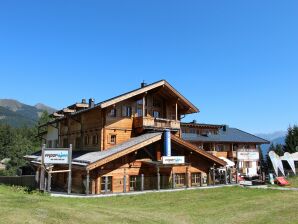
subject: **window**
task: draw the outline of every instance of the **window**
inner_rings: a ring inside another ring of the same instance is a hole
[[[243,168],[252,168],[252,162],[250,161],[244,161],[243,164]]]
[[[116,144],[116,135],[110,135],[110,144]]]
[[[196,129],[194,128],[190,128],[189,130],[191,134],[196,134]]]
[[[143,115],[143,110],[141,108],[137,108],[137,115],[138,117],[142,117]]]
[[[52,148],[52,140],[48,140],[47,142],[47,146],[48,148]]]
[[[153,111],[153,117],[155,118],[159,118],[159,112],[157,111]]]
[[[116,117],[117,116],[117,112],[115,108],[111,109],[111,110],[109,114],[110,117]]]
[[[191,176],[191,184],[195,186],[202,184],[200,183],[201,181],[201,173],[192,173]]]
[[[110,192],[112,192],[112,177],[110,176],[106,176],[108,177],[103,176],[102,178],[101,176],[101,193]],[[107,179],[107,183],[106,181]]]
[[[76,137],[75,142],[75,146],[76,148],[80,148],[81,146],[81,138],[80,137]]]
[[[97,135],[93,135],[92,138],[92,145],[97,145],[98,143],[98,135],[96,134]]]
[[[137,182],[138,178],[137,176],[130,176],[130,191],[136,191],[138,188],[138,180]]]
[[[68,144],[68,138],[64,138],[63,141],[63,146],[64,148],[68,148],[69,147]]]
[[[131,117],[132,113],[132,108],[129,106],[123,106],[122,109],[122,116],[127,117]]]
[[[225,145],[219,144],[220,145],[216,145],[216,151],[221,152],[221,151],[225,151],[226,148]]]
[[[87,134],[84,138],[84,141],[85,145],[89,145],[89,136]]]
[[[137,100],[137,105],[143,105],[143,100],[141,99],[139,100]]]
[[[185,185],[185,174],[176,174],[175,178],[175,182],[176,186],[181,186]]]
[[[58,142],[57,138],[54,142],[54,148],[57,148],[58,146]]]

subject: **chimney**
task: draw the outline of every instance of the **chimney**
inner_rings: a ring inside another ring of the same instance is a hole
[[[193,120],[192,123],[195,124],[197,123],[197,120]]]
[[[141,88],[145,88],[143,87],[147,86],[147,82],[146,84],[144,80],[141,84]]]
[[[229,126],[228,125],[224,125],[223,127],[223,131],[226,132]]]
[[[93,108],[95,104],[95,100],[92,98],[90,98],[89,101],[89,108]]]
[[[86,104],[86,99],[82,99],[82,104]]]

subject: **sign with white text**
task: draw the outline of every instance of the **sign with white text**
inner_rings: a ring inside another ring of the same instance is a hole
[[[255,150],[249,149],[241,149],[237,151],[237,160],[240,161],[258,161],[259,159],[259,152]]]
[[[45,149],[43,157],[44,156],[43,160],[44,164],[68,164],[69,162],[69,150],[62,149],[52,150]]]
[[[185,157],[183,156],[163,156],[162,159],[162,163],[165,164],[184,164],[185,162]]]

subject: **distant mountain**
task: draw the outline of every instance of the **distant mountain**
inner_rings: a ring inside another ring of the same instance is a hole
[[[34,106],[27,105],[20,102],[16,100],[10,99],[0,99],[0,123],[4,124],[8,124],[15,127],[20,127],[25,125],[30,126],[31,126],[35,125],[41,115],[43,111],[47,111],[49,114],[55,112],[56,110],[43,104],[39,103]]]
[[[284,145],[287,132],[285,131],[279,131],[277,132],[276,132],[268,134],[258,134],[256,135],[262,138],[266,139],[270,141],[270,144],[267,145],[262,145],[261,147],[264,158],[267,155],[270,145],[271,144],[275,144],[273,145],[280,144]]]
[[[277,131],[272,133],[266,134],[255,134],[258,136],[267,140],[271,141],[286,135],[288,133],[285,131]]]

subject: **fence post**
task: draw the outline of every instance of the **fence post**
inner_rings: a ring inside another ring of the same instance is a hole
[[[108,176],[105,176],[105,194],[109,193],[108,192]]]
[[[228,184],[227,181],[228,183],[227,178],[227,166],[224,172],[224,176],[225,180],[224,183],[227,185]]]
[[[172,174],[172,181],[173,189],[175,189],[176,185],[175,181],[176,183],[176,177],[174,171]]]
[[[90,175],[89,170],[85,171],[87,172],[86,177],[86,195],[89,195],[89,189]]]
[[[141,174],[141,191],[144,191],[144,174]]]
[[[51,186],[52,172],[51,174],[52,170],[52,167],[49,168],[48,177],[48,191],[50,194],[51,190]]]
[[[200,174],[200,187],[204,186],[203,185],[203,176],[201,172]]]
[[[160,188],[160,171],[158,166],[157,168],[157,189],[159,192]]]
[[[44,185],[43,192],[45,193],[47,189],[48,179],[46,176],[44,180]]]
[[[232,170],[233,169],[229,168],[229,172],[230,184],[232,184],[233,180],[233,175],[232,177],[233,173],[232,175]]]
[[[126,187],[127,183],[127,178],[125,173],[124,172],[123,183],[123,192],[126,193],[126,189],[127,185]]]
[[[69,148],[68,159],[69,165],[68,169],[69,167],[68,178],[68,194],[71,194],[72,182],[72,144],[70,144]]]
[[[215,184],[215,167],[213,167],[212,174],[213,187]]]
[[[186,188],[189,188],[189,178],[190,180],[189,175],[189,167],[186,167],[186,179],[185,177],[186,181]]]

